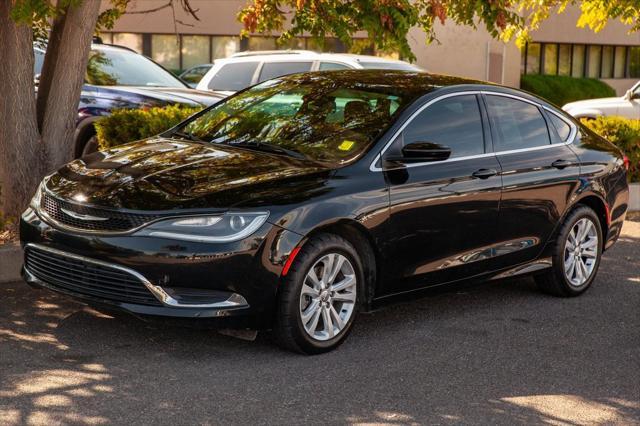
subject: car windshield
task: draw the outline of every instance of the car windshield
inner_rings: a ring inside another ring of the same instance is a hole
[[[184,88],[185,86],[178,78],[142,55],[122,49],[98,49],[90,52],[85,78],[87,84],[103,86],[144,86],[167,87]]]
[[[294,153],[312,160],[336,166],[352,161],[366,151],[373,141],[392,121],[396,113],[409,101],[408,97],[389,84],[369,85],[360,84],[357,78],[339,81],[317,76],[302,75],[288,78],[269,80],[229,98],[215,106],[202,115],[187,122],[175,131],[175,136],[210,142],[244,146],[248,148],[268,148],[273,152],[290,155]]]
[[[421,71],[421,68],[414,65],[408,63],[396,62],[381,62],[383,61],[364,62],[360,61],[359,63],[363,68],[368,69],[398,70],[401,71]]]

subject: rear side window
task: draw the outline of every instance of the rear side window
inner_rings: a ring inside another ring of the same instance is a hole
[[[547,113],[547,117],[548,116],[553,126],[556,130],[562,141],[565,142],[567,141],[571,133],[571,128],[569,124],[565,121],[556,115],[552,113]]]
[[[416,142],[427,142],[434,143],[451,148],[451,158],[480,154],[484,153],[484,142],[482,121],[476,95],[461,95],[443,99],[429,106],[415,117],[407,126],[403,132],[403,141],[404,145]]]
[[[502,96],[486,95],[488,111],[497,137],[496,146],[496,151],[503,151],[529,148],[547,145],[551,144],[546,123],[538,107],[529,103],[515,99]]]
[[[253,76],[259,63],[257,62],[237,62],[223,65],[213,77],[209,83],[208,87],[212,90],[229,91],[239,91],[251,85]]]
[[[351,67],[347,66],[348,65],[338,63],[330,62],[321,62],[319,66],[319,70],[321,71],[328,70],[340,70],[351,69]]]
[[[291,74],[310,71],[313,62],[265,62],[260,73],[259,82],[286,75]]]

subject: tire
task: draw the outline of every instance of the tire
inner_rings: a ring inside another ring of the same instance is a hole
[[[286,349],[305,354],[318,354],[330,351],[342,344],[350,332],[358,312],[364,279],[362,263],[355,248],[346,239],[334,234],[318,234],[303,245],[288,273],[281,283],[274,329],[274,334],[279,345]],[[338,263],[342,268],[336,270]]]
[[[534,277],[539,288],[546,293],[561,297],[573,297],[584,293],[590,286],[596,277],[602,255],[603,235],[599,218],[591,208],[584,206],[580,206],[572,211],[564,221],[557,235],[553,250],[552,261],[552,268],[542,274]],[[577,249],[572,249],[577,238]],[[584,238],[581,237],[584,230]]]

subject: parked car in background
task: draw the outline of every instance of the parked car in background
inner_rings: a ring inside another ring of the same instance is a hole
[[[201,64],[190,68],[186,70],[178,76],[190,86],[190,87],[195,88],[204,75],[209,71],[214,64]]]
[[[181,104],[191,106],[210,106],[225,97],[221,94],[191,89],[182,81],[167,70],[148,58],[124,47],[94,43],[92,45],[79,104],[74,141],[74,155],[78,157],[97,150],[96,134],[93,123],[102,116],[110,114],[113,109],[126,108],[138,108],[162,106],[173,104]],[[37,87],[44,60],[45,50],[34,46],[34,82]]]
[[[239,52],[228,58],[216,60],[214,65],[200,81],[196,87],[200,90],[211,90],[231,94],[254,84],[284,75],[310,71],[357,69],[376,69],[418,71],[420,68],[404,61],[387,59],[373,56],[346,54],[323,53],[301,50],[293,50],[281,51],[261,51]]]
[[[29,284],[63,293],[93,305],[121,309],[146,318],[169,318],[222,328],[272,329],[284,347],[309,354],[331,350],[345,340],[358,314],[401,294],[412,294],[425,288],[470,279],[482,281],[533,273],[542,290],[558,296],[578,296],[593,284],[603,252],[619,237],[628,203],[627,161],[620,150],[544,100],[514,89],[459,78],[418,72],[349,70],[298,74],[264,82],[228,98],[158,136],[93,154],[70,163],[44,179],[21,221],[20,236],[25,252],[24,277]]]
[[[619,116],[631,119],[640,119],[640,81],[626,92],[624,96],[607,98],[594,99],[572,102],[564,105],[562,109],[571,115],[577,118],[595,118],[601,116]]]

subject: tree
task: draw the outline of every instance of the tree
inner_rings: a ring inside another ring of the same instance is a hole
[[[320,42],[328,35],[334,35],[349,47],[353,45],[353,37],[357,31],[365,31],[370,42],[379,50],[399,52],[403,57],[414,59],[407,38],[408,30],[417,26],[425,30],[427,43],[437,40],[434,23],[438,21],[443,24],[447,21],[475,28],[482,23],[492,36],[508,41],[514,38],[520,46],[527,40],[531,31],[536,29],[553,11],[563,12],[568,5],[579,3],[582,12],[577,24],[581,27],[587,26],[596,32],[602,29],[610,19],[617,19],[630,26],[630,31],[638,31],[640,27],[640,0],[619,0],[615,1],[587,0],[579,2],[574,0],[492,0],[486,1],[412,0],[253,0],[238,15],[238,19],[244,24],[244,34],[255,32],[282,32],[281,41],[286,41],[292,37],[308,33]]]
[[[111,28],[119,16],[125,12],[129,0],[110,0],[110,7],[100,12],[101,0],[0,0],[0,94],[0,202],[0,217],[17,217],[26,206],[44,175],[54,170],[73,158],[73,148],[72,143],[78,104],[93,35],[97,28]],[[34,60],[33,43],[46,43],[46,52],[36,97],[34,93]],[[179,2],[183,9],[197,19],[196,12],[189,4],[189,0],[169,0],[159,8],[134,12],[147,13],[169,7]]]

